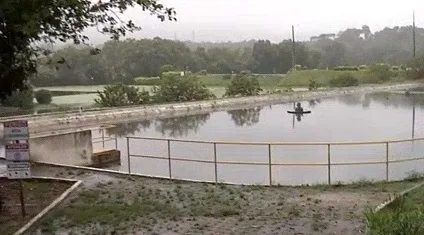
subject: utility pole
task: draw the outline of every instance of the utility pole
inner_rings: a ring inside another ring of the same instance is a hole
[[[415,11],[413,11],[413,57],[416,58],[416,32],[415,17]]]
[[[292,41],[293,45],[292,52],[292,64],[293,68],[292,66],[293,72],[296,68],[296,54],[295,50],[296,50],[295,42],[295,38],[294,25],[292,25]]]

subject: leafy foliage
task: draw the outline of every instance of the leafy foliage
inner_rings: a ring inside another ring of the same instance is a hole
[[[42,89],[35,92],[35,97],[38,103],[41,104],[50,104],[52,100],[52,95],[51,91],[44,89]]]
[[[388,81],[393,75],[393,74],[389,65],[387,64],[374,64],[370,66],[369,67],[369,71],[371,75],[371,76],[375,77],[375,80],[379,82]]]
[[[161,83],[159,87],[154,87],[153,92],[154,94],[153,99],[155,103],[177,102],[184,101],[188,101],[205,100],[210,99],[215,97],[207,88],[196,76],[190,75],[182,77],[176,74],[170,75],[170,74],[161,78]]]
[[[317,90],[320,85],[319,84],[316,80],[312,79],[309,81],[309,83],[308,87],[310,91],[312,91]]]
[[[130,106],[131,105],[141,105],[150,103],[151,98],[149,92],[144,90],[140,92],[137,88],[130,86],[126,85],[119,83],[121,84],[110,85],[106,86],[102,92],[98,91],[99,98],[94,99],[96,103],[104,107]]]
[[[332,87],[343,87],[358,86],[359,84],[359,80],[356,78],[350,73],[343,73],[337,77],[332,79],[329,81],[329,85]]]
[[[172,65],[163,65],[160,69],[160,73],[158,74],[164,74],[162,73],[166,72],[174,71],[174,66]]]
[[[23,90],[16,90],[12,92],[12,94],[6,97],[3,103],[6,106],[23,108],[24,109],[30,109],[34,107],[33,98],[33,90],[31,89],[27,89]]]
[[[422,56],[418,58],[411,61],[410,63],[410,67],[411,67],[407,72],[407,77],[414,80],[423,79],[424,77],[424,56]]]
[[[262,91],[258,80],[256,77],[252,76],[236,75],[233,79],[232,77],[231,83],[227,86],[225,95],[223,95],[229,97],[242,96],[250,96],[259,95],[260,91]]]
[[[122,20],[118,14],[125,12],[130,6],[140,5],[143,11],[147,11],[156,16],[161,20],[175,20],[175,11],[171,8],[166,8],[155,0],[120,0],[98,1],[83,0],[65,1],[47,1],[43,0],[23,1],[7,1],[0,1],[1,14],[0,19],[0,102],[3,101],[15,91],[24,89],[24,81],[36,73],[37,69],[37,62],[35,58],[40,55],[47,56],[51,54],[49,50],[34,46],[43,43],[54,43],[58,41],[66,42],[70,40],[76,44],[86,43],[88,37],[84,35],[84,29],[95,26],[100,32],[110,35],[112,39],[117,39],[129,32],[140,29],[131,20],[127,21]],[[45,63],[66,64],[66,58],[62,57],[56,60],[48,59]],[[90,49],[90,54],[97,54],[98,50]]]

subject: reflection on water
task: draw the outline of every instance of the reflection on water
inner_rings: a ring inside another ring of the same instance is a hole
[[[420,116],[424,107],[424,95],[412,95],[408,96],[390,93],[377,93],[379,94],[349,95],[333,98],[300,102],[311,110],[312,114],[302,115],[287,114],[287,110],[293,110],[293,104],[284,104],[229,111],[198,115],[160,119],[122,124],[109,130],[108,134],[123,137],[131,135],[138,136],[184,138],[208,140],[273,141],[285,141],[289,142],[296,141],[360,141],[389,139],[410,138],[412,127],[412,114],[414,99],[416,108],[416,117]],[[423,126],[416,124],[415,129],[415,136],[423,136]]]
[[[118,125],[112,128],[107,129],[107,135],[120,137],[124,137],[134,135],[134,134],[146,129],[150,128],[151,124],[151,120],[144,120],[140,122],[135,122],[118,124]]]
[[[175,137],[182,137],[187,136],[190,132],[197,133],[200,127],[205,124],[210,117],[210,114],[201,114],[199,115],[195,115],[179,117],[169,118],[163,119],[159,119],[155,121],[155,130],[160,133],[164,136]]]
[[[243,127],[244,126],[251,126],[258,123],[259,122],[261,107],[254,107],[256,108],[246,109],[228,111],[228,113],[231,117],[231,118],[237,126]]]
[[[310,109],[311,108],[313,108],[322,102],[321,101],[320,99],[316,99],[314,100],[310,100],[308,101]]]

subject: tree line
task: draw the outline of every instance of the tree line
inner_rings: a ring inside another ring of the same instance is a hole
[[[69,46],[39,60],[38,73],[32,79],[32,83],[39,86],[54,85],[64,85],[107,84],[119,82],[131,82],[136,77],[154,77],[160,75],[160,68],[164,65],[170,65],[179,70],[188,70],[192,72],[206,71],[215,74],[222,74],[239,73],[245,70],[262,74],[287,73],[293,66],[293,44],[291,40],[285,40],[279,43],[273,43],[268,40],[244,41],[245,42],[209,43],[182,42],[158,38],[152,39],[130,39],[122,41],[110,40],[96,49],[81,46],[79,47]],[[355,28],[347,29],[336,34],[323,34],[312,37],[309,41],[295,42],[295,61],[298,69],[322,69],[333,68],[337,66],[357,66],[365,64],[386,63],[393,65],[408,64],[412,57],[412,26],[388,28],[372,33],[369,27],[365,25],[360,29]],[[424,28],[416,28],[417,53],[424,52],[424,33]]]

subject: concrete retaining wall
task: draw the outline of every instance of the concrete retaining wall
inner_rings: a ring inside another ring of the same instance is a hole
[[[29,141],[30,145],[30,161],[52,162],[60,164],[64,164],[84,166],[92,165],[92,160],[91,156],[93,155],[92,136],[91,130],[63,133],[52,135],[37,136],[31,137]]]
[[[142,106],[93,111],[81,113],[71,113],[58,114],[47,116],[37,116],[25,117],[29,122],[31,133],[37,133],[59,129],[80,128],[78,127],[98,125],[102,123],[115,123],[126,122],[134,120],[150,119],[160,117],[178,116],[188,114],[192,114],[203,113],[218,110],[238,109],[242,106],[252,107],[256,106],[315,99],[331,97],[347,94],[368,93],[379,91],[386,91],[408,89],[422,85],[418,83],[411,83],[409,84],[385,85],[376,85],[372,86],[348,88],[310,92],[291,93],[278,95],[266,95],[260,96],[213,100],[159,105]],[[0,119],[1,122],[8,119]]]

